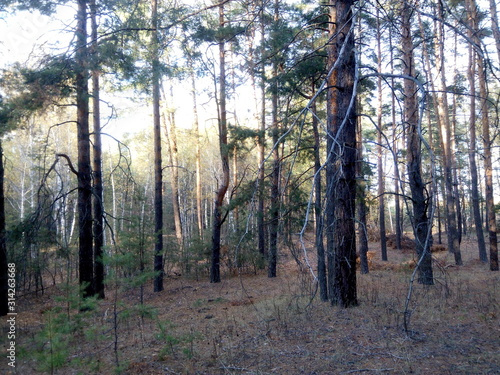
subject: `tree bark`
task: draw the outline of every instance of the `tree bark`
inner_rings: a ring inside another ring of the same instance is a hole
[[[488,96],[488,90],[484,60],[481,56],[477,56],[477,68],[479,84],[480,108],[484,156],[485,190],[485,200],[487,215],[487,223],[489,236],[490,270],[495,271],[499,271],[497,230],[495,206],[494,201],[493,175],[492,154],[492,145],[490,133],[489,109]],[[477,8],[475,0],[469,0],[468,6],[474,17],[477,22]],[[480,46],[480,41],[478,36],[477,29],[478,26],[476,22],[473,26],[474,36],[474,42]]]
[[[91,14],[91,31],[93,63],[92,72],[92,93],[94,138],[93,147],[93,151],[94,201],[93,199],[94,219],[93,231],[94,233],[94,254],[95,292],[101,300],[105,297],[104,286],[104,270],[103,257],[104,235],[104,210],[103,191],[102,168],[102,148],[101,135],[100,112],[100,96],[99,73],[97,62],[98,55],[97,32],[97,15],[96,0],[91,0],[90,4]]]
[[[496,217],[494,198],[493,172],[492,157],[492,145],[490,133],[490,123],[488,114],[489,110],[487,82],[486,77],[486,71],[484,65],[484,60],[478,56],[477,66],[478,64],[478,72],[481,103],[480,107],[484,156],[485,190],[485,199],[487,215],[487,221],[489,237],[490,263],[490,270],[495,271],[499,271],[497,230]]]
[[[425,194],[425,184],[422,178],[421,163],[421,134],[419,126],[417,95],[418,90],[415,82],[411,79],[404,79],[404,104],[405,124],[408,130],[407,143],[407,159],[408,181],[410,186],[413,211],[413,223],[417,256],[421,259],[419,266],[419,275],[418,279],[419,283],[427,285],[433,285],[432,258],[430,250],[430,231],[429,222],[427,214],[428,208],[428,200]],[[411,28],[411,16],[413,8],[406,1],[402,7],[401,15],[402,29],[403,74],[409,77],[416,77],[413,52],[414,48],[413,44]]]
[[[5,199],[4,188],[5,174],[3,160],[4,157],[1,137],[0,140],[0,316],[4,316],[8,314],[9,310],[8,297],[8,288],[9,290],[8,281],[8,264],[6,240],[6,229],[5,206]]]
[[[83,297],[88,297],[95,294],[94,281],[93,240],[92,225],[92,180],[89,127],[89,97],[88,80],[89,76],[87,38],[87,0],[78,0],[77,22],[75,56],[77,66],[76,83],[77,127],[78,151],[78,202],[79,224],[79,281],[83,288]]]
[[[165,126],[165,130],[169,146],[169,153],[171,174],[171,178],[170,182],[172,191],[172,202],[174,218],[175,231],[177,243],[182,253],[183,245],[183,232],[180,205],[179,180],[179,163],[178,156],[177,135],[174,103],[173,83],[170,83],[169,91],[170,99],[170,108],[167,108],[168,126]]]
[[[451,118],[451,130],[452,134],[451,139],[451,149],[453,150],[452,157],[453,181],[453,192],[455,199],[456,220],[458,245],[461,246],[463,235],[466,235],[466,228],[465,221],[463,216],[462,203],[464,199],[463,190],[458,188],[462,185],[459,177],[457,159],[455,155],[455,150],[457,150],[457,112],[458,104],[457,99],[458,95],[452,95]],[[454,71],[457,71],[458,39],[458,34],[454,33]],[[458,75],[455,73],[454,79],[455,83],[458,83]],[[456,253],[454,258],[457,258]],[[461,254],[460,256],[460,262],[461,260]]]
[[[221,156],[222,168],[222,180],[218,188],[214,204],[213,230],[212,235],[212,250],[210,274],[210,283],[217,283],[221,281],[220,274],[220,259],[221,237],[221,230],[225,217],[223,217],[223,206],[224,198],[228,189],[230,177],[227,122],[226,94],[225,49],[225,42],[222,36],[218,43],[219,51],[219,61],[220,65],[219,80],[219,117],[218,121],[219,129],[219,147]],[[225,25],[224,4],[219,5],[219,27],[223,28]]]
[[[280,199],[279,194],[280,168],[280,164],[279,147],[278,143],[279,137],[278,104],[278,65],[277,56],[274,55],[272,65],[272,73],[273,81],[271,91],[272,120],[273,164],[271,187],[271,204],[270,208],[269,239],[268,270],[268,277],[277,277],[276,267],[277,268],[278,241],[279,223]],[[274,21],[276,24],[279,20],[279,2],[275,0],[274,7]]]
[[[403,228],[402,223],[400,191],[401,179],[398,162],[399,138],[400,138],[397,132],[398,129],[396,119],[396,96],[394,92],[391,93],[391,112],[393,131],[393,151],[396,158],[394,165],[395,169],[394,174],[395,207],[396,247],[397,250],[401,250],[401,243]],[[392,38],[392,33],[389,33],[390,53],[390,58],[391,74],[395,73],[394,64]],[[395,88],[395,79],[391,77],[391,86]]]
[[[314,136],[314,170],[315,174],[314,187],[314,193],[315,221],[316,225],[315,232],[315,241],[317,256],[317,265],[318,281],[320,293],[320,298],[323,302],[328,300],[327,276],[326,269],[326,263],[324,243],[324,219],[322,207],[322,182],[321,173],[322,167],[320,158],[321,142],[319,132],[319,125],[317,115],[317,108],[315,100],[311,105],[313,134]],[[314,97],[315,88],[314,82],[312,84],[312,92]]]
[[[203,237],[203,219],[202,196],[201,173],[201,147],[200,140],[199,121],[197,105],[197,99],[196,82],[194,72],[192,70],[190,75],[192,87],[193,110],[194,120],[193,124],[194,128],[194,132],[196,139],[196,198],[197,216],[197,220],[198,234],[200,239],[204,238]]]
[[[475,226],[475,230],[478,244],[479,258],[482,262],[488,262],[488,258],[486,248],[483,223],[480,208],[480,201],[478,181],[479,181],[476,159],[476,123],[477,119],[476,112],[476,85],[475,81],[476,67],[476,54],[472,46],[469,46],[469,59],[468,76],[470,95],[469,139],[469,150],[468,152],[470,168],[470,175],[472,206]],[[473,32],[476,28],[476,19],[474,9],[471,9],[471,1],[466,1],[469,26],[468,33],[471,38],[473,37]]]
[[[441,144],[443,153],[443,162],[445,189],[447,236],[448,251],[454,254],[456,265],[463,265],[461,256],[459,239],[458,235],[456,202],[457,198],[455,195],[453,173],[453,168],[456,163],[454,159],[454,151],[452,148],[452,135],[446,89],[446,81],[444,65],[444,47],[445,37],[443,24],[440,22],[436,24],[436,34],[437,38],[436,45],[436,64],[439,71],[437,80],[438,84],[438,92],[436,97]],[[442,9],[438,4],[438,17],[444,17]]]
[[[361,121],[358,120],[356,132],[357,141],[358,159],[356,166],[357,180],[357,213],[358,221],[359,243],[360,272],[363,274],[369,273],[369,267],[367,255],[368,249],[367,220],[366,191],[366,185],[363,173],[363,145]]]
[[[497,0],[491,0],[489,1],[490,7],[490,13],[493,36],[495,41],[497,55],[500,62],[500,25],[498,20],[497,5]]]
[[[154,292],[159,292],[163,290],[163,279],[164,275],[163,264],[163,194],[161,133],[160,110],[160,78],[159,53],[158,20],[158,13],[157,8],[158,4],[158,0],[152,0],[152,23],[153,27],[151,47],[152,49],[152,72],[153,76],[152,80],[153,100],[153,126],[154,148],[154,163],[155,185],[154,201],[155,231],[154,236],[155,240],[154,261],[154,269],[155,273],[154,280]]]
[[[378,188],[379,214],[379,229],[380,239],[381,255],[382,261],[388,261],[387,250],[386,226],[385,224],[385,184],[383,163],[382,128],[383,125],[382,120],[382,98],[383,94],[382,89],[382,77],[378,76],[377,82],[378,90],[377,124],[377,154]],[[377,46],[378,68],[379,73],[382,73],[382,63],[381,40],[380,22],[378,16],[377,18]],[[377,17],[379,13],[378,6],[377,8]]]
[[[265,209],[265,191],[264,187],[265,177],[265,154],[266,132],[266,91],[264,55],[264,49],[262,45],[261,57],[262,65],[262,76],[260,81],[261,99],[260,127],[259,142],[259,186],[259,195],[257,220],[258,232],[258,249],[263,263],[262,267],[264,267],[264,262],[266,251],[266,246]],[[265,33],[265,26],[264,15],[265,7],[264,0],[262,0],[261,6],[260,23],[262,38],[262,44],[264,43]]]
[[[344,307],[357,305],[356,270],[355,202],[356,196],[356,123],[354,83],[355,79],[355,62],[352,11],[354,0],[330,0],[330,27],[329,32],[330,40],[327,46],[329,71],[333,70],[328,78],[327,105],[327,146],[328,150],[327,175],[327,211],[326,222],[329,289],[329,298],[331,303]]]

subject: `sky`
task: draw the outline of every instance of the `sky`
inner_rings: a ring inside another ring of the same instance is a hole
[[[59,13],[52,17],[45,16],[37,12],[20,11],[13,15],[4,12],[0,12],[0,67],[4,68],[15,62],[25,63],[29,60],[34,60],[44,52],[53,51],[58,51],[63,52],[68,46],[73,35],[64,30],[65,24],[74,20],[74,15],[70,16],[71,12],[75,12],[69,7],[65,6],[60,9]]]

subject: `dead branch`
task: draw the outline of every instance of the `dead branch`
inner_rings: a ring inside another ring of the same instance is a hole
[[[60,153],[55,155],[57,156],[55,157],[62,157],[66,159],[68,163],[68,167],[70,168],[71,172],[72,172],[77,176],[79,175],[78,171],[75,169],[69,156],[65,154]]]

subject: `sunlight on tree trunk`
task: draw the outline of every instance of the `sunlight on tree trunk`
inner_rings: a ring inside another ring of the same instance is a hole
[[[443,161],[446,210],[447,221],[446,219],[448,251],[454,254],[456,265],[463,265],[461,256],[459,239],[458,236],[457,219],[456,202],[458,198],[455,195],[453,175],[453,166],[457,164],[454,159],[455,152],[452,148],[452,133],[447,96],[446,78],[444,68],[444,48],[443,43],[436,42],[435,46],[436,50],[436,64],[439,69],[437,82],[438,90],[436,97],[440,137],[443,154]],[[444,25],[441,23],[435,23],[436,30],[436,36],[438,40],[444,40]],[[445,17],[440,6],[438,6],[439,17]]]
[[[330,5],[330,41],[327,47],[328,51],[328,65],[330,70],[337,64],[329,78],[327,97],[327,149],[329,153],[327,167],[327,212],[326,223],[329,288],[329,298],[332,304],[347,307],[357,305],[356,272],[355,202],[356,196],[356,126],[354,85],[355,75],[355,62],[352,8],[355,3],[351,0],[331,0]]]
[[[499,271],[497,228],[493,186],[492,144],[490,132],[489,107],[488,91],[485,64],[483,56],[477,55],[477,72],[479,83],[480,110],[483,144],[484,149],[483,153],[484,163],[485,185],[485,200],[487,216],[487,222],[489,237],[490,270],[495,271]],[[477,46],[481,45],[477,30],[477,10],[475,0],[468,0],[467,4],[473,18],[470,22],[474,32],[473,39]]]
[[[419,126],[417,96],[418,91],[416,83],[412,79],[408,78],[404,80],[404,88],[405,98],[404,102],[405,124],[408,129],[407,150],[407,158],[408,180],[410,186],[413,210],[413,217],[412,219],[414,231],[416,251],[418,256],[421,260],[419,266],[419,283],[429,285],[434,284],[432,269],[432,258],[430,250],[430,233],[429,222],[427,214],[428,209],[427,202],[428,200],[425,194],[425,184],[422,179],[421,144],[421,136]],[[404,65],[403,72],[407,77],[415,77],[415,67],[413,53],[414,48],[411,29],[411,6],[405,2],[402,8],[401,14],[402,30],[402,48]]]

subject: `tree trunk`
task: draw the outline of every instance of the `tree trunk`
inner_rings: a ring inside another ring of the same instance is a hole
[[[472,207],[479,253],[479,259],[483,262],[488,262],[488,259],[483,229],[483,222],[481,217],[478,178],[478,173],[476,161],[476,85],[475,81],[476,67],[476,54],[472,46],[469,46],[469,59],[468,76],[470,95],[470,107],[469,130],[469,149],[468,154],[469,158]],[[469,37],[473,38],[473,32],[476,28],[475,10],[471,8],[470,0],[466,4],[468,17],[469,27],[468,31]]]
[[[87,0],[78,0],[77,25],[76,36],[75,57],[77,65],[76,84],[78,153],[78,202],[79,224],[79,279],[80,283],[83,287],[83,297],[88,297],[95,294],[94,285],[93,233],[92,232],[92,179],[90,147],[89,122],[89,99],[88,80],[89,76],[87,40]]]
[[[151,48],[153,56],[152,63],[152,72],[153,76],[152,80],[153,100],[153,126],[154,148],[154,163],[155,185],[154,201],[155,223],[155,231],[154,236],[155,240],[154,263],[154,269],[155,273],[154,280],[154,292],[159,292],[163,290],[163,278],[164,274],[163,265],[163,190],[162,167],[162,157],[160,111],[160,83],[159,60],[159,40],[157,26],[158,28],[158,14],[157,10],[158,0],[152,0],[152,23],[153,27]]]
[[[270,212],[269,235],[268,273],[268,277],[276,277],[278,246],[279,217],[280,205],[279,192],[280,170],[279,147],[278,143],[279,135],[278,108],[278,65],[277,56],[273,56],[272,73],[273,81],[271,90],[272,120],[273,164],[271,190],[271,203]],[[279,20],[279,2],[275,0],[274,7],[274,21],[276,24]]]
[[[177,243],[182,253],[183,245],[183,232],[180,208],[179,177],[179,163],[178,158],[177,135],[174,102],[174,95],[172,82],[170,82],[169,94],[170,96],[170,108],[167,108],[168,126],[165,126],[165,130],[169,146],[169,152],[171,176],[170,182],[172,191],[172,202],[174,218],[175,231]]]
[[[280,207],[279,196],[279,184],[280,170],[279,149],[277,144],[278,140],[278,123],[276,113],[278,109],[277,106],[277,94],[273,94],[272,102],[273,112],[273,136],[272,136],[274,148],[272,153],[273,157],[272,183],[271,186],[271,206],[269,210],[270,217],[269,230],[269,242],[268,265],[268,277],[276,277],[277,258],[278,248],[279,216]]]
[[[446,80],[444,66],[444,47],[445,37],[443,24],[440,22],[436,24],[437,33],[436,50],[436,65],[439,70],[438,85],[438,92],[436,97],[439,122],[440,137],[443,154],[443,165],[444,171],[446,214],[447,218],[446,222],[447,226],[447,237],[448,251],[454,254],[456,265],[463,265],[461,257],[460,247],[458,235],[456,204],[457,197],[455,195],[453,175],[453,168],[456,163],[454,159],[454,151],[452,148],[452,135],[446,89]],[[438,6],[439,17],[445,17],[440,6]]]
[[[486,77],[486,71],[484,65],[484,60],[478,56],[477,66],[478,64],[478,72],[481,103],[480,107],[484,153],[485,192],[485,199],[487,215],[487,220],[489,237],[490,257],[490,270],[495,271],[499,270],[498,254],[497,231],[496,216],[494,198],[492,152],[492,144],[490,135],[490,131],[488,93]]]
[[[234,146],[232,152],[233,150],[232,159],[233,184],[233,189],[230,194],[237,194],[238,190],[238,154],[238,150],[236,146]],[[235,206],[233,210],[233,222],[234,234],[239,237],[240,234],[240,226],[239,207]]]
[[[265,177],[265,153],[266,131],[266,98],[265,75],[264,52],[264,48],[262,48],[261,56],[262,64],[262,75],[260,83],[261,95],[260,133],[259,136],[259,177],[258,175],[259,183],[259,195],[257,220],[258,232],[258,247],[261,258],[263,261],[262,267],[264,267],[264,260],[266,252],[266,242],[265,235],[266,237],[265,218],[265,191],[264,187]],[[260,17],[260,22],[262,38],[262,44],[264,43],[265,33],[264,12],[265,8],[264,4],[264,0],[262,0],[262,7]]]
[[[480,108],[484,154],[485,191],[485,200],[487,215],[487,222],[489,237],[490,259],[490,270],[495,271],[499,271],[498,254],[497,230],[495,206],[494,202],[493,179],[492,152],[492,144],[490,134],[488,92],[484,60],[481,56],[477,56],[477,63],[479,84]],[[475,0],[470,0],[469,4],[469,10],[473,12],[474,18],[477,22],[476,4]],[[478,26],[476,22],[472,27],[474,32],[474,42],[480,46],[480,41],[478,36],[477,29]]]
[[[227,120],[226,97],[226,84],[225,61],[225,41],[221,38],[218,44],[219,48],[220,69],[219,78],[219,117],[218,121],[219,127],[219,146],[221,157],[223,175],[222,180],[218,188],[214,204],[213,230],[212,235],[212,250],[210,274],[210,283],[216,283],[221,281],[220,274],[220,259],[221,237],[221,228],[225,218],[223,215],[223,204],[225,196],[229,186],[230,175],[228,141]],[[224,5],[222,3],[219,7],[219,28],[225,27]]]
[[[358,221],[359,243],[360,272],[363,274],[369,273],[369,268],[367,255],[368,249],[367,220],[366,191],[366,184],[363,173],[363,145],[361,121],[358,118],[356,133],[357,140],[358,160],[356,165],[357,181],[357,213]]]
[[[497,5],[498,0],[491,0],[489,1],[490,7],[490,13],[492,29],[499,61],[500,61],[500,25],[498,20]]]
[[[265,215],[266,215],[265,208],[265,164],[265,160],[266,124],[265,115],[266,111],[265,96],[265,86],[263,81],[262,83],[262,111],[260,123],[259,146],[259,167],[260,165],[258,180],[259,178],[259,190],[258,213],[257,217],[258,235],[258,248],[260,256],[264,260],[266,252],[266,238]]]
[[[105,297],[104,288],[104,270],[103,257],[104,235],[104,211],[103,192],[102,169],[102,147],[101,136],[100,113],[100,99],[99,72],[97,64],[97,59],[98,55],[97,48],[97,33],[96,0],[91,0],[90,4],[91,14],[91,24],[92,52],[93,56],[92,79],[93,127],[94,127],[93,158],[94,188],[94,202],[93,206],[94,212],[94,223],[93,227],[94,237],[94,252],[95,292],[101,300]]]
[[[313,134],[314,136],[314,169],[315,175],[314,186],[315,192],[314,196],[315,218],[316,225],[315,234],[315,242],[317,254],[317,265],[318,281],[320,293],[320,299],[327,302],[328,298],[327,279],[323,230],[324,225],[322,205],[322,183],[321,172],[322,168],[320,157],[321,144],[318,127],[317,108],[315,100],[311,105]],[[314,82],[312,83],[313,95],[315,91]]]
[[[408,181],[410,186],[413,210],[413,223],[416,247],[416,251],[419,258],[419,283],[427,285],[433,285],[432,258],[430,250],[430,229],[427,214],[427,198],[425,194],[425,184],[422,179],[421,164],[421,137],[419,125],[417,95],[417,85],[412,79],[408,78],[404,80],[404,104],[405,124],[408,130],[407,143],[407,159]],[[403,71],[404,75],[411,77],[416,77],[413,53],[414,49],[411,30],[411,6],[405,2],[402,7],[401,19],[402,23],[402,37]]]
[[[462,238],[465,233],[465,225],[463,215],[461,198],[463,202],[463,192],[458,187],[462,185],[459,177],[457,159],[453,151],[452,158],[453,180],[453,192],[455,199],[457,234],[458,245],[460,246],[462,242]],[[457,99],[458,95],[453,95],[451,110],[451,128],[452,126],[451,147],[452,150],[457,150],[457,112],[458,104]],[[454,71],[457,72],[458,38],[458,34],[454,33]],[[458,74],[454,74],[454,82],[458,84]],[[457,258],[456,253],[454,258]],[[461,254],[460,256],[460,262],[461,260]]]
[[[327,212],[326,223],[329,282],[329,298],[331,303],[344,307],[357,305],[356,270],[355,202],[356,196],[356,121],[354,83],[355,79],[355,61],[352,10],[355,1],[349,0],[330,0],[330,40],[327,46],[329,72],[327,98],[327,128],[328,136],[327,147],[328,151],[327,174]]]
[[[9,278],[8,271],[7,246],[6,245],[6,230],[5,207],[5,201],[4,186],[5,176],[3,160],[4,157],[1,137],[0,140],[0,316],[4,316],[8,314],[9,310],[9,306],[8,291],[9,287],[8,282]]]
[[[391,94],[391,112],[393,131],[393,151],[396,159],[394,163],[394,177],[395,205],[396,249],[401,251],[401,243],[403,228],[402,226],[400,190],[401,178],[399,170],[398,156],[399,144],[399,136],[397,132],[396,111],[396,96],[393,91]],[[394,64],[392,38],[391,33],[389,33],[390,53],[390,58],[391,74],[395,73]],[[395,79],[391,77],[391,86],[395,88]]]
[[[204,238],[203,237],[203,219],[202,196],[201,173],[201,146],[200,141],[199,120],[197,106],[197,99],[196,82],[195,78],[194,71],[191,71],[192,96],[193,102],[193,109],[194,121],[193,123],[196,140],[196,196],[197,218],[198,234],[200,239]]]
[[[383,94],[382,89],[382,77],[378,76],[377,82],[378,90],[377,124],[377,149],[378,183],[379,218],[379,229],[380,239],[381,255],[382,261],[388,261],[387,250],[386,228],[385,221],[385,185],[383,163],[382,128],[383,124],[382,120],[382,98]],[[377,46],[378,68],[379,73],[382,73],[382,63],[381,40],[380,23],[378,15],[379,13],[379,9],[377,6]]]

